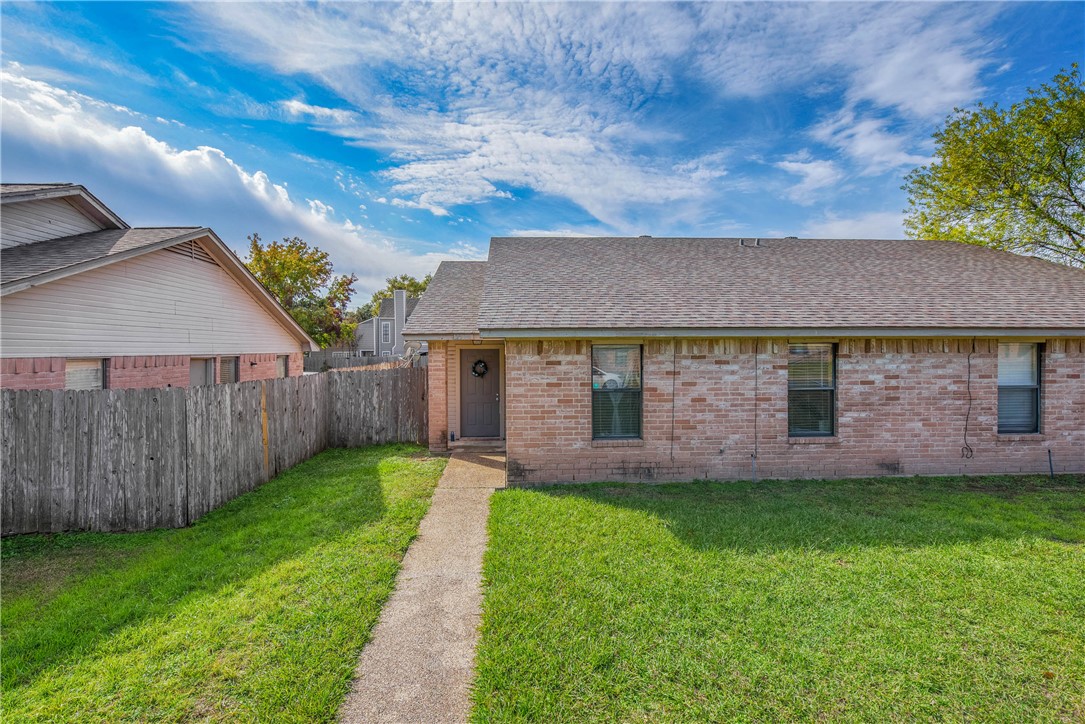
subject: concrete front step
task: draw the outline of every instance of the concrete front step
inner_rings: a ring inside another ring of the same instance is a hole
[[[505,452],[505,440],[496,438],[469,438],[467,439],[460,439],[449,443],[449,450],[454,451],[485,452]]]

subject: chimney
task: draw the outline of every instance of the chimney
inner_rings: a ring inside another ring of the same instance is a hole
[[[404,341],[402,336],[402,332],[406,322],[406,304],[407,294],[405,290],[394,290],[393,295],[394,316],[393,337],[393,344],[392,355],[401,355],[405,353]]]

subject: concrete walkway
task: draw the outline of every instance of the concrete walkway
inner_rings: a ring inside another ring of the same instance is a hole
[[[492,490],[505,486],[505,454],[456,453],[452,456],[433,495],[431,506],[420,525],[419,535],[407,551],[393,593],[383,609],[372,638],[361,653],[352,687],[339,712],[340,722],[461,722],[466,720],[481,606],[481,562],[487,543],[486,527]]]

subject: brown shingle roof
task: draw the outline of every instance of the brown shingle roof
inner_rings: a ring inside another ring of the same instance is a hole
[[[190,237],[199,227],[112,229],[49,240],[3,249],[0,253],[0,283],[6,284],[131,251],[170,240]]]
[[[724,334],[729,330],[946,330],[1066,330],[1085,335],[1085,271],[1023,256],[947,241],[783,239],[744,240],[725,238],[493,238],[488,262],[444,262],[405,331],[417,335],[526,333],[532,330],[596,330],[713,331]]]
[[[479,316],[480,329],[763,328],[1082,328],[1085,333],[1085,271],[1019,255],[948,241],[781,239],[760,240],[761,247],[742,246],[739,239],[671,238],[496,238],[491,241],[489,265]]]
[[[379,309],[377,316],[381,318],[394,318],[394,298],[381,298]],[[405,316],[409,319],[418,302],[419,297],[407,297],[405,308]]]
[[[488,262],[445,261],[441,263],[410,317],[404,329],[405,334],[422,333],[440,335],[469,335],[478,333],[479,303],[483,288],[483,282]]]

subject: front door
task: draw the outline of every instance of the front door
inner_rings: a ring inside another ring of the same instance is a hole
[[[460,358],[461,401],[461,437],[499,437],[501,433],[500,422],[500,388],[501,372],[499,366],[500,357],[498,349],[462,349]]]

